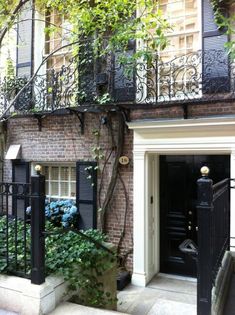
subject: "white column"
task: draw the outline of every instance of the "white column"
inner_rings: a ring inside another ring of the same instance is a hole
[[[231,210],[230,221],[231,226],[230,229],[230,240],[231,250],[234,251],[235,251],[235,189],[231,189],[231,199],[230,212]],[[235,179],[235,150],[232,150],[230,162],[230,177]],[[235,181],[231,181],[231,185],[234,186],[235,186]]]
[[[146,227],[145,191],[146,184],[145,173],[146,168],[145,165],[145,152],[134,151],[134,181],[133,186],[134,192],[133,225],[133,243],[133,267],[132,284],[140,286],[145,286],[147,281],[147,262],[146,264],[147,257],[146,238],[147,234]]]

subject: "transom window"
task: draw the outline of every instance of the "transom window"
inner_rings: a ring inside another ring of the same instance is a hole
[[[45,176],[46,184],[46,194],[49,198],[64,199],[75,199],[76,195],[76,167],[74,166],[45,166],[45,164],[42,168],[42,172]]]

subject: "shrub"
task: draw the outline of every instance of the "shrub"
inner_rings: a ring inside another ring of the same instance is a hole
[[[105,292],[101,283],[99,282],[98,277],[111,267],[116,259],[115,253],[111,253],[95,243],[96,242],[101,243],[107,240],[107,237],[98,230],[88,230],[84,232],[85,237],[81,234],[76,233],[72,231],[67,231],[55,226],[50,222],[46,220],[46,232],[48,232],[45,241],[45,259],[46,275],[53,274],[63,276],[70,286],[68,288],[71,293],[76,293],[76,303],[98,307],[103,307],[114,302],[109,292]],[[0,273],[8,273],[14,271],[30,274],[31,267],[30,264],[30,224],[24,225],[24,222],[18,219],[17,222],[13,219],[8,219],[8,251],[9,261],[6,265],[6,239],[7,241],[6,227],[7,221],[5,215],[0,218],[0,232],[1,236],[0,243]],[[25,267],[24,260],[25,256],[27,258]],[[16,236],[16,225],[18,232]],[[24,256],[24,249],[27,250]],[[26,245],[24,242],[26,237]]]

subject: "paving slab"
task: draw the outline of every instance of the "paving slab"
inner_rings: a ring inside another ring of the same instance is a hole
[[[154,278],[146,288],[130,285],[122,291],[118,293],[118,311],[134,315],[189,315],[196,315],[196,290],[197,284],[195,279],[181,278],[183,279],[177,277],[173,278],[166,277],[163,275]]]
[[[186,304],[186,303],[170,301],[170,302],[167,300],[159,299],[154,305],[151,309],[147,314],[148,315],[195,315],[197,314],[196,308],[197,307],[191,304]]]

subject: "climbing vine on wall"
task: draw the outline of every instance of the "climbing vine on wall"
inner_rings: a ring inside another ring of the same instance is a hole
[[[235,41],[232,36],[235,36],[235,14],[231,14],[230,10],[232,5],[234,1],[232,0],[211,0],[212,8],[213,6],[214,15],[214,19],[219,29],[229,36],[229,40],[225,45],[225,47],[232,58],[235,58]]]

